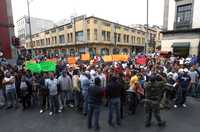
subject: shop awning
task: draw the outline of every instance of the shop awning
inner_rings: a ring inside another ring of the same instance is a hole
[[[188,42],[184,43],[173,43],[172,47],[175,48],[190,48],[190,43]]]

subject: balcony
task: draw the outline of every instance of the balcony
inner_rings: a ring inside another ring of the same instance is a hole
[[[174,28],[175,30],[180,29],[191,29],[192,27],[191,21],[182,21],[180,22],[175,22],[174,24]]]

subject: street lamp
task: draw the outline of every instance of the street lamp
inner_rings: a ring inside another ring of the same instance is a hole
[[[148,32],[149,24],[149,0],[147,0],[147,17],[146,30],[146,36],[145,49],[145,54],[149,53],[148,52],[147,50],[149,42],[149,36]]]
[[[31,55],[33,53],[33,49],[32,36],[31,22],[30,13],[30,9],[29,5],[30,7],[30,2],[34,1],[32,0],[31,1],[27,0],[27,1],[28,14],[28,18],[29,30],[29,34],[30,40],[31,52],[32,50]]]

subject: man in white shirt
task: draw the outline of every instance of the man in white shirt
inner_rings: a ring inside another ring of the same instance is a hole
[[[60,114],[61,110],[59,110],[58,94],[58,80],[55,78],[54,73],[50,73],[50,80],[49,78],[46,82],[46,87],[48,88],[49,92],[49,99],[50,107],[50,111],[49,115],[52,116],[54,112],[55,113],[57,110]]]
[[[5,86],[7,101],[7,109],[9,109],[13,107],[13,106],[17,107],[16,91],[15,82],[15,77],[10,74],[12,73],[8,72],[7,71],[6,75],[3,80],[3,85]]]

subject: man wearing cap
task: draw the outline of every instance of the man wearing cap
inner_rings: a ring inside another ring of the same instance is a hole
[[[191,78],[188,74],[188,69],[186,68],[182,69],[179,69],[179,76],[176,82],[176,84],[177,90],[176,88],[177,97],[175,103],[174,108],[178,108],[176,107],[181,106],[186,107],[186,103],[185,105],[186,100],[187,92],[191,85]]]

